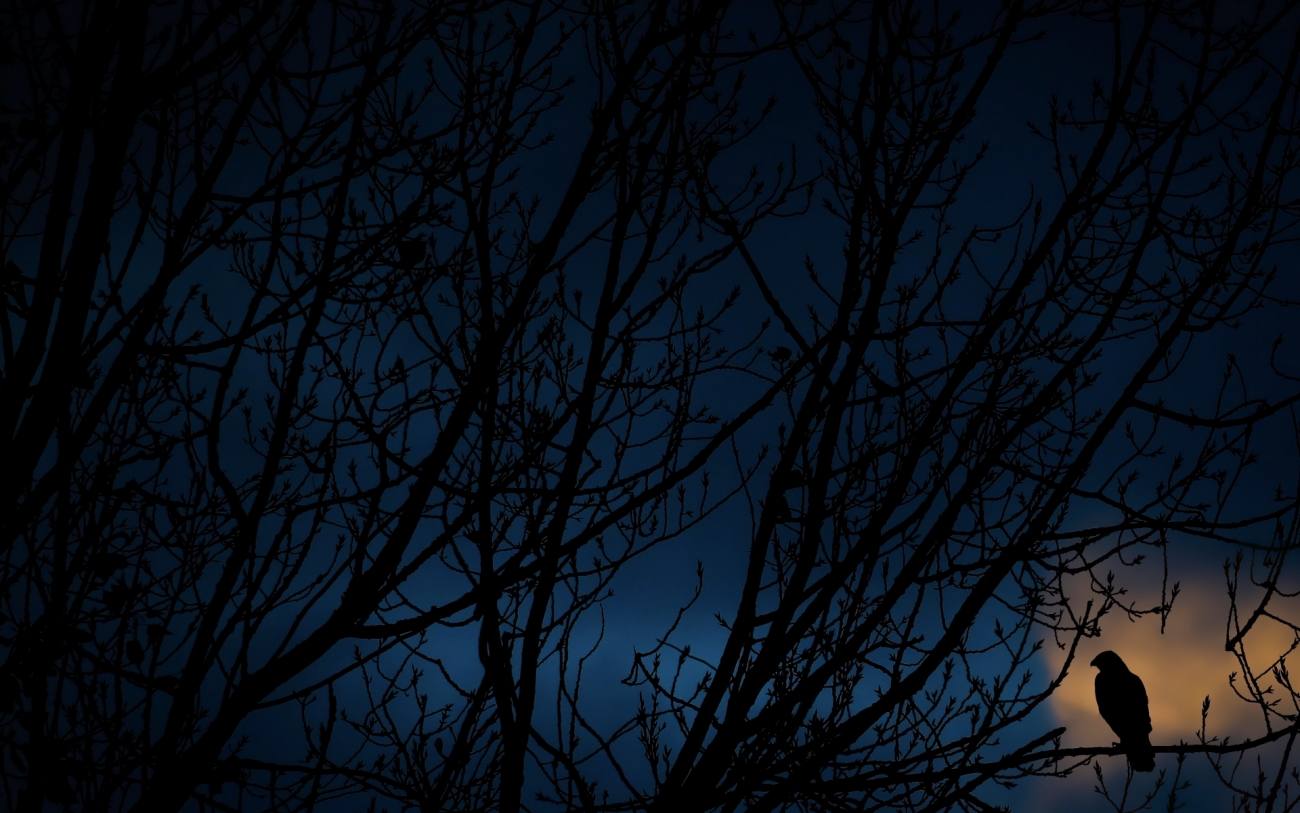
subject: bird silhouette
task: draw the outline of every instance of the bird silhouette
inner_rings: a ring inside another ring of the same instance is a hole
[[[1099,670],[1095,680],[1095,692],[1100,714],[1119,738],[1119,743],[1126,754],[1129,766],[1133,771],[1148,772],[1154,770],[1154,754],[1149,738],[1151,727],[1147,694],[1142,680],[1130,670],[1121,658],[1113,651],[1103,651],[1092,660],[1090,664]]]

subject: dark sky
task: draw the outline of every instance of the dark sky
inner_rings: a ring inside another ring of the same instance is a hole
[[[738,498],[691,532],[642,556],[613,581],[613,596],[603,604],[604,638],[587,668],[586,709],[593,720],[621,721],[635,705],[639,690],[623,685],[634,650],[649,650],[694,590],[696,562],[703,564],[705,590],[674,635],[674,642],[709,660],[720,651],[726,635],[714,615],[730,616],[734,608],[752,528],[748,503]],[[1085,666],[1094,652],[1115,647],[1148,682],[1155,721],[1154,742],[1170,743],[1193,738],[1202,694],[1214,694],[1218,704],[1230,704],[1222,646],[1222,627],[1206,627],[1221,617],[1223,548],[1183,538],[1170,550],[1171,571],[1187,585],[1174,617],[1164,635],[1153,617],[1134,624],[1114,615],[1081,657],[1061,694],[1071,701],[1050,702],[1022,724],[1026,738],[1057,724],[1069,727],[1065,745],[1104,745],[1112,741],[1089,704],[1093,671]],[[958,216],[986,224],[1010,219],[1035,192],[1051,200],[1056,193],[1049,150],[1026,123],[1045,120],[1052,97],[1084,101],[1094,80],[1108,81],[1113,53],[1108,29],[1076,19],[1035,26],[1042,38],[1015,46],[993,80],[957,153],[971,154],[983,142],[989,153],[964,190]],[[739,178],[752,164],[763,166],[797,153],[803,173],[815,172],[825,158],[814,139],[821,125],[799,73],[779,53],[747,66],[747,96],[754,105],[770,94],[778,101],[773,114],[751,140],[727,158]],[[801,270],[806,257],[834,274],[842,244],[842,227],[814,206],[806,215],[764,226],[749,243],[786,303],[813,302]],[[1251,314],[1232,329],[1219,330],[1201,345],[1197,362],[1165,386],[1169,400],[1204,400],[1231,352],[1256,374],[1275,335],[1296,339],[1294,327],[1281,308]],[[570,53],[558,61],[580,76],[566,103],[548,123],[558,137],[556,146],[532,163],[523,162],[517,187],[540,197],[544,212],[567,176],[566,151],[585,137],[586,109],[581,62]],[[1110,809],[1092,788],[1097,776],[1086,766],[1066,780],[1037,779],[987,796],[1016,810],[1068,809],[1082,811]],[[1252,484],[1256,497],[1237,504],[1239,512],[1260,506],[1276,482],[1295,475],[1295,452],[1286,422],[1276,422],[1254,442],[1261,455]],[[1180,811],[1223,810],[1226,799],[1201,759],[1193,757],[1184,768]],[[473,630],[442,630],[427,642],[447,655],[447,666],[472,676],[477,668]],[[752,380],[718,378],[703,396],[724,416],[745,403],[755,390]],[[769,315],[762,301],[747,288],[727,324],[746,334]],[[1120,573],[1136,593],[1157,599],[1160,571],[1147,566]],[[747,444],[773,443],[778,416],[760,420],[745,432]],[[747,281],[738,266],[725,266],[715,273],[717,294]],[[1109,787],[1123,782],[1122,760],[1100,759]],[[1112,347],[1103,364],[1121,371],[1136,362]],[[1255,730],[1228,707],[1222,713],[1238,736]],[[1042,655],[1040,677],[1060,662],[1050,640]],[[713,469],[714,483],[722,489],[735,474],[722,465]],[[1286,391],[1283,385],[1265,380],[1255,396],[1266,397]],[[540,726],[552,724],[552,708],[543,700],[538,713]],[[977,3],[968,8],[967,25],[979,25],[983,8]],[[588,640],[594,641],[600,622],[594,614],[584,623]],[[921,632],[938,633],[939,616],[921,622]],[[1300,293],[1293,274],[1281,283],[1290,297]],[[1203,664],[1208,673],[1187,674],[1180,663]],[[1133,792],[1145,792],[1154,778],[1139,776]],[[539,686],[543,699],[556,689],[553,677]],[[698,679],[703,667],[687,668],[687,680]],[[778,329],[768,332],[772,346],[782,343]],[[747,21],[762,29],[766,11]],[[747,20],[743,10],[735,18],[738,29]],[[1172,711],[1158,696],[1169,695]]]
[[[1087,641],[1061,696],[1025,721],[1026,736],[1059,724],[1069,728],[1064,745],[1107,745],[1113,740],[1093,706],[1091,656],[1104,649],[1116,648],[1146,681],[1152,698],[1155,743],[1193,741],[1202,696],[1214,696],[1214,722],[1235,737],[1260,733],[1258,721],[1230,694],[1226,677],[1239,666],[1223,650],[1223,561],[1232,554],[1219,545],[1183,537],[1169,550],[1171,581],[1181,580],[1184,592],[1163,635],[1157,617],[1134,623],[1112,615],[1099,639]],[[1094,80],[1109,81],[1113,51],[1108,27],[1075,19],[1036,27],[1042,38],[1014,47],[983,98],[963,149],[987,143],[989,154],[964,191],[962,213],[976,223],[1011,218],[1033,191],[1052,196],[1051,151],[1027,124],[1046,120],[1051,99],[1085,101]],[[608,687],[591,698],[595,709],[607,702],[612,716],[634,701],[636,691],[618,686],[634,646],[647,647],[694,589],[694,562],[703,562],[707,588],[674,638],[697,653],[719,652],[726,637],[713,614],[729,615],[739,588],[751,527],[749,508],[739,501],[687,536],[644,557],[615,580],[616,597],[604,605],[609,633],[593,665],[593,685]],[[1170,402],[1193,402],[1207,412],[1229,353],[1250,373],[1253,397],[1278,397],[1290,389],[1267,370],[1268,351],[1276,337],[1299,340],[1286,308],[1266,308],[1214,333],[1198,346],[1197,359],[1163,389]],[[800,77],[778,56],[749,69],[754,97],[772,93],[779,101],[770,123],[736,160],[738,174],[748,168],[743,161],[770,161],[794,148],[803,160],[823,161],[812,138],[821,125]],[[752,243],[786,300],[800,303],[808,297],[801,267],[806,256],[823,268],[834,268],[842,243],[842,227],[814,208],[807,216],[773,225]],[[1292,486],[1298,457],[1289,421],[1269,422],[1252,445],[1261,457],[1234,509],[1243,514],[1268,505],[1274,485]],[[1085,811],[1113,809],[1093,790],[1098,778],[1087,765],[1065,780],[1030,780],[985,797],[1018,810],[1064,809]],[[1191,757],[1183,767],[1179,811],[1227,810],[1228,798],[1203,757]],[[1161,573],[1157,562],[1121,570],[1121,579],[1145,601],[1158,602]],[[1275,255],[1283,271],[1278,295],[1295,300],[1300,294],[1300,275],[1286,273],[1296,253],[1287,246]],[[1111,790],[1123,788],[1122,758],[1099,759]],[[738,324],[766,317],[763,304],[750,294],[735,317]],[[1039,675],[1059,666],[1060,655],[1048,641]],[[1123,370],[1135,362],[1112,347],[1104,363]],[[1276,629],[1260,651],[1278,652],[1290,642]],[[1138,775],[1131,794],[1147,793],[1154,785],[1154,777]],[[745,401],[724,386],[712,394],[722,404]],[[775,427],[760,422],[751,435],[760,444]],[[1290,39],[1281,31],[1273,45],[1281,56]],[[972,4],[967,19],[980,21],[981,4]],[[1160,810],[1168,802],[1168,784],[1155,802]],[[1274,749],[1265,752],[1274,768],[1281,755]],[[1158,769],[1172,769],[1172,758],[1161,756]],[[1255,542],[1268,532],[1258,528],[1246,537]],[[1080,583],[1080,604],[1087,589]]]
[[[1202,695],[1213,695],[1216,721],[1235,737],[1259,733],[1256,719],[1234,704],[1225,681],[1235,664],[1223,651],[1223,561],[1230,554],[1219,544],[1177,537],[1168,549],[1170,581],[1181,580],[1185,588],[1164,633],[1153,616],[1132,624],[1117,613],[1106,620],[1099,638],[1088,641],[1059,693],[1017,728],[1024,740],[1059,724],[1069,728],[1064,745],[1107,745],[1112,741],[1089,704],[1093,671],[1085,665],[1097,651],[1115,648],[1148,683],[1156,744],[1193,739]],[[585,708],[592,721],[612,725],[634,713],[639,689],[624,685],[634,651],[650,650],[695,591],[697,562],[704,572],[703,590],[671,639],[707,661],[717,658],[726,636],[715,616],[732,616],[752,535],[752,504],[742,494],[689,532],[638,557],[613,580],[611,597],[581,624],[578,638],[594,642],[603,621],[603,639],[587,666]],[[1085,104],[1094,80],[1109,81],[1113,52],[1106,26],[1074,19],[1030,25],[1025,41],[1014,46],[993,79],[956,154],[968,157],[987,144],[987,156],[970,177],[955,212],[959,226],[1009,221],[1034,193],[1051,202],[1057,194],[1050,151],[1027,123],[1045,121],[1053,97]],[[722,160],[738,180],[754,165],[768,172],[774,163],[796,155],[801,173],[810,178],[829,161],[816,139],[823,126],[800,75],[785,55],[776,52],[746,65],[745,104],[757,106],[770,95],[777,106],[752,137]],[[1208,412],[1230,356],[1248,373],[1254,399],[1287,395],[1294,385],[1270,373],[1268,362],[1273,340],[1299,341],[1292,308],[1264,307],[1199,339],[1193,360],[1161,387],[1168,401],[1197,404]],[[842,260],[843,227],[819,208],[820,191],[806,214],[765,224],[748,243],[782,301],[794,312],[819,303],[803,274],[805,259],[832,277]],[[544,124],[557,138],[553,145],[520,162],[515,186],[524,197],[538,196],[542,214],[555,205],[589,121],[591,89],[582,54],[572,49],[556,58],[557,71],[574,73],[577,83]],[[1250,439],[1260,457],[1238,489],[1232,511],[1239,516],[1269,506],[1275,485],[1294,490],[1298,459],[1291,422],[1282,414]],[[1066,809],[1084,811],[1109,809],[1091,787],[1097,776],[1086,766],[1067,779],[1038,779],[987,796],[1016,810]],[[737,262],[717,268],[698,295],[718,300],[739,285],[742,297],[724,321],[724,341],[753,334],[770,313]],[[478,672],[476,630],[471,626],[435,629],[425,645],[443,654],[448,669],[468,678]],[[227,257],[216,256],[195,266],[186,281],[201,285],[217,315],[240,313],[247,292],[223,283]],[[1201,758],[1192,757],[1184,768],[1180,811],[1224,810],[1225,797]],[[277,732],[298,724],[297,708],[288,706],[253,717],[240,734],[250,737],[249,754],[274,755],[284,742]],[[725,417],[748,403],[760,386],[749,376],[711,377],[699,397]],[[1116,569],[1140,601],[1158,603],[1163,562]],[[1283,274],[1275,291],[1281,299],[1300,300],[1300,276],[1294,273],[1295,248],[1284,244],[1273,255]],[[739,441],[748,453],[775,441],[782,415],[774,411],[748,426]],[[766,4],[740,2],[732,17],[735,30],[771,31]],[[430,571],[412,595],[431,601],[458,585],[458,576]],[[1111,345],[1099,367],[1119,378],[1146,348],[1135,342],[1132,356]],[[553,726],[554,675],[543,673],[537,724]],[[248,364],[238,378],[255,400],[269,388],[263,370]],[[995,6],[983,0],[963,5],[962,27],[978,28]],[[718,493],[736,484],[736,471],[723,460],[709,469]],[[1040,681],[1059,665],[1061,656],[1048,638],[1034,679]],[[262,167],[252,158],[236,158],[229,181],[257,178]],[[918,632],[935,636],[944,624],[939,608],[926,604]],[[237,435],[227,438],[231,466],[257,463]],[[1161,66],[1155,94],[1173,94],[1178,82],[1178,70]],[[350,652],[338,651],[301,678],[304,683],[348,660]],[[1279,60],[1291,42],[1292,31],[1280,30],[1264,52]],[[1108,786],[1123,780],[1122,760],[1101,758]],[[569,273],[575,286],[600,269],[583,267],[581,254]],[[765,333],[759,346],[773,349],[786,343],[775,325]],[[1100,403],[1114,394],[1105,375],[1092,396]],[[436,432],[409,438],[414,450],[430,446]],[[1265,543],[1268,529],[1244,530],[1245,541]],[[137,262],[147,265],[158,248],[146,241]],[[1265,630],[1262,647],[1290,643]],[[1133,791],[1141,793],[1155,780],[1151,776],[1137,778]],[[691,683],[704,672],[694,663],[684,673]],[[1083,582],[1071,586],[1081,603],[1089,592]],[[1097,460],[1098,471],[1112,461],[1110,449]],[[637,746],[628,740],[625,751],[634,765]],[[395,336],[392,347],[398,352],[409,337]],[[1206,146],[1217,141],[1218,133],[1200,135]],[[1100,511],[1079,521],[1106,522]],[[13,257],[22,264],[31,261],[19,250]]]

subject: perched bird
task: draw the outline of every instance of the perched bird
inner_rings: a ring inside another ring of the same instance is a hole
[[[1149,738],[1151,727],[1147,695],[1142,680],[1128,668],[1120,657],[1112,651],[1104,651],[1095,657],[1090,663],[1099,670],[1095,680],[1095,692],[1100,714],[1119,738],[1119,742],[1126,755],[1130,768],[1135,771],[1148,772],[1154,770],[1154,754]]]

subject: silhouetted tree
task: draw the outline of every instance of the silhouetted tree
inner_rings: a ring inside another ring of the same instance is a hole
[[[89,810],[372,809],[988,809],[986,789],[1034,775],[1064,775],[1114,747],[1069,748],[1036,716],[1106,613],[1171,613],[1177,584],[1153,608],[1133,605],[1107,570],[1145,551],[1164,558],[1195,537],[1230,550],[1228,645],[1243,662],[1241,694],[1257,705],[1269,735],[1249,743],[1156,744],[1155,752],[1230,757],[1279,741],[1285,750],[1246,782],[1218,764],[1244,809],[1293,808],[1300,779],[1287,771],[1298,707],[1283,661],[1258,667],[1245,637],[1259,617],[1282,617],[1299,507],[1293,485],[1268,506],[1241,494],[1257,433],[1289,416],[1295,369],[1232,358],[1216,391],[1203,373],[1218,340],[1252,315],[1291,309],[1274,271],[1295,227],[1297,15],[1287,4],[1008,2],[964,10],[902,2],[423,2],[13,3],[4,6],[4,280],[0,598],[0,789],[5,807],[78,806]],[[651,549],[686,545],[747,510],[740,583],[715,651],[695,640],[687,607],[650,641],[603,624],[614,584],[635,584]],[[1110,35],[1107,71],[1077,100],[1028,111],[1052,175],[1018,180],[980,145],[979,108],[1028,43],[1085,28]],[[809,101],[807,126],[792,135],[755,76]],[[636,648],[621,694],[591,683],[600,658]],[[1033,677],[1042,642],[1068,650],[1060,673]],[[806,263],[790,268],[789,240],[808,239]],[[1023,200],[972,200],[979,187]]]

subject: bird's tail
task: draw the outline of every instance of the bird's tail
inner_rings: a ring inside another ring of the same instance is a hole
[[[1148,736],[1143,736],[1130,738],[1122,742],[1127,758],[1129,766],[1136,772],[1149,772],[1154,770],[1154,752]]]

